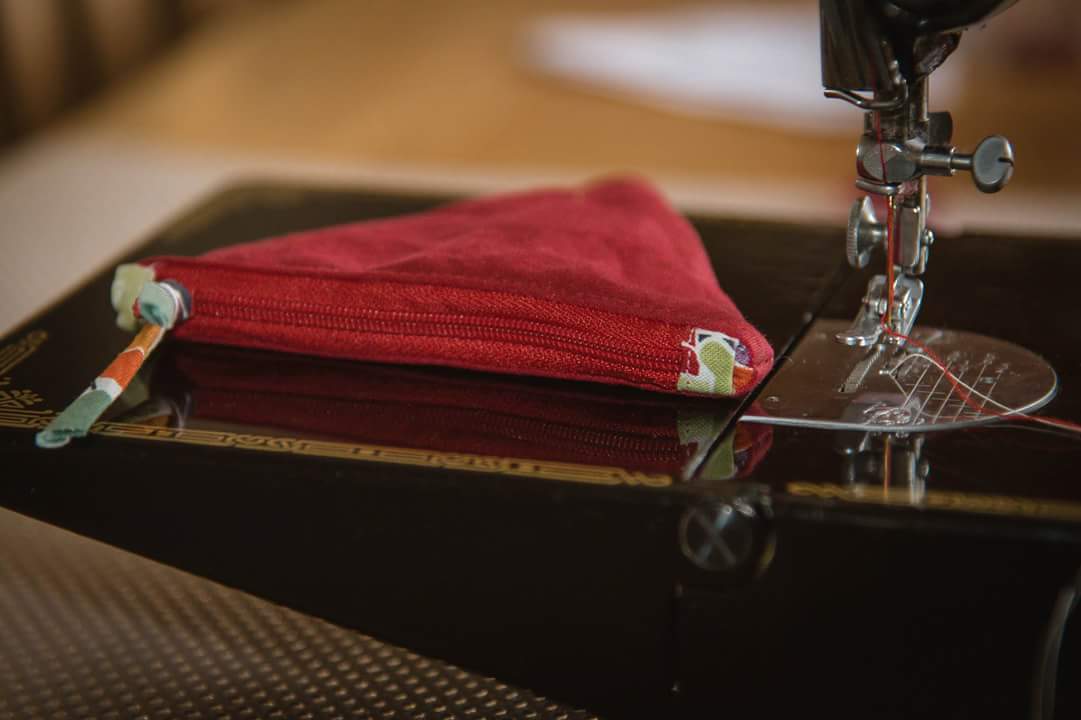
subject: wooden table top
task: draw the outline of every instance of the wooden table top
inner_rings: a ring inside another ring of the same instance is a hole
[[[790,132],[755,124],[680,116],[592,94],[530,72],[521,60],[521,38],[530,21],[559,10],[621,12],[660,4],[630,0],[526,0],[439,2],[324,0],[319,2],[258,4],[197,32],[168,59],[78,117],[83,127],[117,131],[169,144],[284,154],[305,159],[343,163],[417,164],[450,168],[561,169],[589,172],[632,171],[669,178],[823,183],[851,191],[855,137],[847,127],[834,137]],[[987,44],[962,42],[961,53],[970,51],[971,74],[961,97],[951,104],[959,146],[967,148],[988,134],[1003,133],[1015,142],[1019,162],[1014,186],[1032,191],[1081,187],[1081,149],[1081,90],[1075,68],[1040,72],[1008,67]],[[966,181],[963,193],[975,194]]]

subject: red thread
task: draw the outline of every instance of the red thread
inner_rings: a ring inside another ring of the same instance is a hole
[[[979,414],[999,418],[1015,418],[1079,433],[1081,433],[1081,424],[1053,417],[1029,415],[1010,410],[1004,411],[986,409],[986,400],[991,400],[986,395],[984,404],[977,404],[972,398],[972,394],[949,369],[941,359],[924,344],[890,327],[889,320],[892,316],[893,302],[895,244],[894,231],[894,210],[892,198],[887,200],[887,266],[888,270],[887,301],[887,313],[882,317],[881,326],[885,334],[915,346],[941,368],[944,376],[961,398],[963,402]],[[880,112],[875,112],[875,129],[879,150],[883,183],[886,178],[886,161],[881,127]]]
[[[915,346],[941,368],[945,377],[950,383],[961,398],[963,402],[979,414],[1000,418],[1013,418],[1024,420],[1081,433],[1081,424],[1057,418],[1022,414],[1011,410],[1003,411],[988,409],[985,404],[978,404],[972,398],[972,394],[953,374],[939,357],[924,344],[908,336],[893,330],[883,320],[882,327],[884,333]]]
[[[888,327],[893,311],[894,296],[893,291],[895,279],[893,234],[894,218],[894,204],[892,198],[887,198],[887,308],[883,323]],[[887,172],[881,124],[881,112],[874,112],[875,129],[879,150],[882,178],[882,183],[886,182]]]

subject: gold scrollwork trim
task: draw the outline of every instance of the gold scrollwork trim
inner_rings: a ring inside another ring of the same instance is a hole
[[[670,475],[633,471],[622,468],[528,459],[454,453],[430,450],[309,440],[186,428],[166,428],[150,425],[100,421],[91,428],[91,433],[101,436],[292,454],[319,457],[415,466],[547,479],[598,485],[623,485],[653,487],[668,487],[673,483]],[[0,411],[0,426],[24,429],[42,429],[55,414],[47,411]]]
[[[32,355],[48,338],[47,332],[43,330],[34,330],[19,339],[0,348],[0,377],[4,376]]]
[[[855,503],[884,505],[985,514],[1046,518],[1077,522],[1081,522],[1081,504],[1073,502],[1003,495],[981,494],[939,490],[927,490],[921,497],[913,498],[907,489],[858,484],[846,486],[828,483],[792,482],[786,486],[787,493],[794,496]]]
[[[0,427],[5,427],[40,430],[44,428],[55,414],[50,411],[12,410],[0,409]]]

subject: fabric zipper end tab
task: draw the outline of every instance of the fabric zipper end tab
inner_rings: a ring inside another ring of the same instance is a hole
[[[49,449],[66,446],[72,437],[83,437],[126,388],[152,351],[165,335],[166,329],[160,325],[146,324],[139,332],[124,351],[120,353],[90,386],[40,432],[36,436],[35,441],[38,447]]]

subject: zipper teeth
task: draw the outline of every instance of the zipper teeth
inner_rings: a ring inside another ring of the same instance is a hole
[[[351,315],[312,311],[269,308],[244,297],[203,294],[198,299],[199,313],[226,319],[236,319],[337,330],[389,332],[413,332],[417,334],[473,339],[484,339],[493,336],[521,344],[538,346],[592,357],[614,365],[665,371],[671,370],[679,361],[679,348],[655,346],[658,354],[649,355],[631,350],[614,351],[608,346],[553,331],[562,329],[557,326],[533,321],[518,321],[501,318],[479,318],[474,322],[463,322],[463,316],[391,311],[361,310]]]

